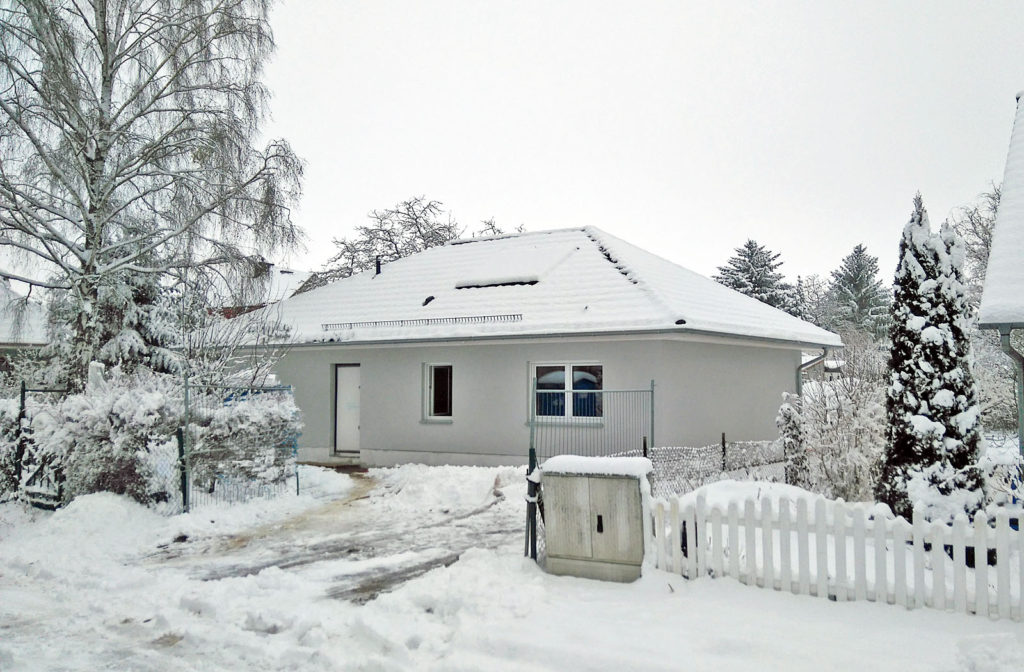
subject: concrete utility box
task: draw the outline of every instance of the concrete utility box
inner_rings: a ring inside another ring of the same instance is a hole
[[[546,568],[549,573],[612,581],[629,582],[639,578],[644,555],[644,494],[651,491],[646,482],[652,466],[647,458],[604,458],[560,456],[549,459],[541,468],[541,482],[544,510]]]

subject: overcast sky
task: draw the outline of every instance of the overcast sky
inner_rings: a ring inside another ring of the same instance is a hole
[[[1001,179],[1018,90],[1024,89],[1024,2],[761,2],[436,1],[428,2],[285,0],[271,14],[279,50],[265,78],[274,95],[268,135],[287,138],[307,163],[305,194],[296,219],[309,234],[308,251],[282,261],[314,271],[331,255],[331,237],[350,235],[369,213],[418,194],[440,201],[471,230],[490,216],[508,230],[522,224],[530,231],[592,225],[709,276],[749,237],[782,254],[786,276],[828,274],[858,242],[880,258],[882,275],[892,280],[899,236],[919,189],[934,225]]]

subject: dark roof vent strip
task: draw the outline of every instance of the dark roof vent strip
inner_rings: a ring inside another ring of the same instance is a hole
[[[456,284],[456,290],[469,289],[514,286],[532,286],[538,284],[539,280],[524,280],[522,281],[511,281],[476,284]]]

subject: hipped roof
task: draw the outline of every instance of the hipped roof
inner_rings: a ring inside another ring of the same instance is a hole
[[[291,337],[299,342],[366,342],[645,332],[718,335],[779,342],[796,347],[842,347],[839,336],[742,294],[593,227],[587,227],[454,241],[384,265],[379,276],[373,269],[290,298],[267,310],[291,328]]]

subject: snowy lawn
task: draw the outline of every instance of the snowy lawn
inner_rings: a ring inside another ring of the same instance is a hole
[[[746,587],[730,579],[690,581],[652,570],[636,583],[621,585],[547,575],[522,556],[523,470],[409,466],[372,472],[365,480],[309,469],[301,474],[313,493],[162,518],[120,497],[91,495],[54,514],[0,504],[0,670],[425,670],[775,670],[945,670],[1018,671],[1024,668],[1024,625],[927,610],[912,611],[873,603],[837,603]],[[383,577],[369,593],[366,580]],[[363,604],[348,598],[353,595],[370,598]]]

